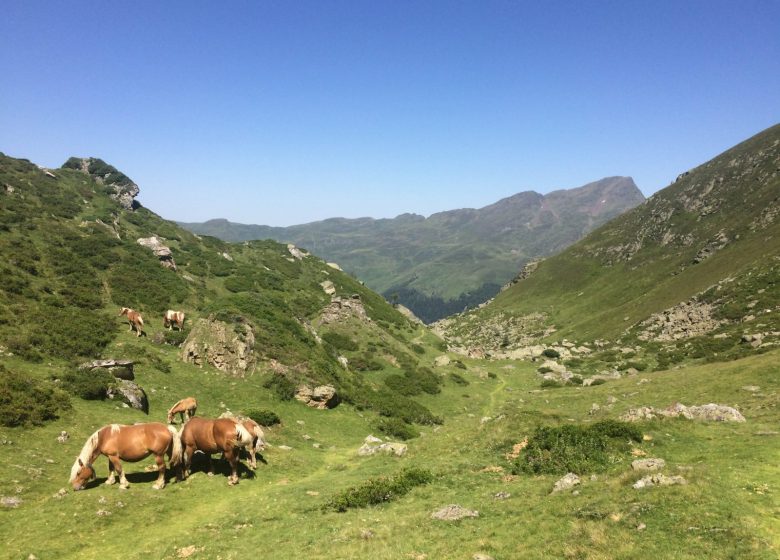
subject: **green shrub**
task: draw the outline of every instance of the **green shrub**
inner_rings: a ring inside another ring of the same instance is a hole
[[[467,370],[467,367],[462,361],[458,360],[454,360],[453,363],[454,366],[460,369]]]
[[[449,379],[458,385],[462,386],[466,386],[470,384],[469,381],[459,374],[454,372],[453,372],[449,374]]]
[[[640,361],[628,361],[625,365],[625,369],[632,368],[636,369],[638,371],[644,371],[648,368],[648,364],[644,362]]]
[[[601,385],[606,383],[606,380],[599,378],[597,379],[593,379],[590,384],[590,386],[594,386]]]
[[[357,371],[379,371],[384,368],[381,363],[376,360],[370,354],[365,354],[365,355],[352,358],[349,363],[351,368]]]
[[[271,390],[280,400],[291,400],[294,398],[297,387],[295,383],[282,374],[277,373],[273,373],[267,380],[262,383],[264,387]]]
[[[387,435],[398,439],[405,440],[411,439],[419,436],[419,431],[412,425],[405,422],[399,418],[381,418],[377,425],[377,429]]]
[[[412,396],[420,394],[424,392],[430,394],[437,394],[441,391],[440,387],[441,381],[438,375],[428,368],[423,367],[415,370],[406,369],[403,375],[394,374],[385,378],[385,384],[391,389],[396,392],[406,396]]]
[[[552,372],[553,370],[551,367],[547,366],[540,366],[537,370],[538,373],[543,374]]]
[[[323,340],[335,348],[341,351],[356,351],[359,347],[357,343],[351,338],[343,334],[332,331],[322,334]]]
[[[583,385],[583,378],[580,376],[575,375],[568,381],[574,385]]]
[[[57,419],[61,411],[69,409],[71,405],[67,395],[60,391],[46,386],[42,383],[16,372],[8,370],[0,363],[0,425],[8,427],[31,425],[41,425],[47,421]]]
[[[597,471],[603,471],[616,461],[617,457],[629,451],[629,440],[641,441],[643,435],[636,427],[624,422],[611,420],[589,425],[567,425],[556,427],[539,427],[529,439],[527,447],[513,464],[513,473],[518,474],[522,472],[533,474],[563,474],[570,472],[581,474]]]
[[[488,378],[492,379],[496,379],[497,378],[497,374],[495,372],[489,371],[487,374]]]
[[[542,355],[548,358],[555,359],[559,358],[560,357],[560,353],[554,349],[550,348],[546,348],[542,353]]]
[[[334,510],[338,512],[344,512],[351,508],[360,508],[391,501],[406,494],[415,487],[430,483],[433,479],[432,473],[426,469],[414,468],[406,468],[396,475],[391,477],[382,477],[368,480],[360,485],[346,490],[329,499],[323,506],[323,510]]]
[[[583,366],[584,362],[585,361],[581,358],[575,357],[567,359],[562,363],[569,368],[578,368]]]
[[[70,393],[83,399],[88,400],[102,400],[106,398],[109,386],[115,382],[114,377],[108,372],[98,368],[94,370],[85,370],[81,369],[67,372],[62,376],[61,381],[63,388]]]
[[[422,346],[418,344],[412,344],[411,347],[413,351],[417,354],[421,355],[425,354],[425,348]]]
[[[184,343],[188,335],[188,331],[182,330],[165,330],[163,336],[164,343],[173,346],[177,347]]]
[[[244,414],[262,426],[268,427],[281,424],[281,420],[277,414],[267,409],[253,409],[248,411]]]
[[[543,379],[540,385],[543,388],[558,388],[563,387],[563,384],[555,380],[551,379]]]

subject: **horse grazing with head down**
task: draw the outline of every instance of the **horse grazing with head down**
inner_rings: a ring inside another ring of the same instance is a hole
[[[110,485],[115,483],[115,474],[119,475],[121,488],[126,489],[129,485],[120,461],[136,462],[154,454],[159,474],[153,488],[158,489],[165,487],[165,464],[164,455],[168,455],[170,468],[180,467],[182,460],[182,444],[176,429],[161,423],[147,423],[145,424],[125,425],[113,424],[105,426],[95,432],[88,438],[71,469],[70,482],[75,490],[83,489],[87,482],[95,476],[94,462],[100,454],[108,457],[109,476],[105,483]]]
[[[175,403],[169,410],[167,414],[167,420],[169,424],[173,423],[175,414],[179,413],[182,423],[188,421],[195,415],[197,407],[197,400],[193,397],[187,397]]]
[[[231,468],[231,474],[228,478],[228,484],[233,485],[238,483],[237,467],[240,448],[252,444],[252,436],[241,423],[232,418],[208,419],[193,416],[184,426],[181,432],[181,438],[184,451],[183,476],[187,478],[195,450],[207,454],[209,465],[209,475],[213,474],[211,459],[211,453],[223,453]]]
[[[126,315],[130,326],[130,333],[135,329],[138,337],[142,336],[144,322],[142,317],[140,313],[130,308],[123,307],[120,311],[119,316]]]
[[[167,310],[164,315],[163,321],[164,327],[173,330],[174,324],[178,330],[182,330],[185,317],[185,314],[181,311]]]

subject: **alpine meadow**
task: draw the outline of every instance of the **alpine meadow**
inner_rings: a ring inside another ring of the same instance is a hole
[[[597,225],[590,213],[564,219],[576,235],[550,223],[543,228],[555,248],[524,255],[514,278],[491,301],[426,325],[398,303],[385,288],[446,285],[461,266],[455,252],[422,259],[392,286],[383,286],[384,296],[369,288],[373,283],[356,271],[325,261],[315,246],[254,239],[233,242],[195,234],[138,202],[132,169],[118,169],[97,157],[72,157],[61,168],[48,168],[0,153],[0,557],[17,558],[776,559],[780,555],[780,124],[683,173],[671,184],[643,201],[638,192]],[[441,234],[442,245],[455,250],[458,242]],[[141,440],[115,444],[123,433]]]

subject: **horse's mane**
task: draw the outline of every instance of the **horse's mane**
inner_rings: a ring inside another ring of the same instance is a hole
[[[104,428],[101,428],[93,433],[87,440],[74,463],[72,467],[69,481],[73,483],[81,467],[79,464],[79,459],[85,465],[91,462],[92,456],[98,445],[100,431]]]

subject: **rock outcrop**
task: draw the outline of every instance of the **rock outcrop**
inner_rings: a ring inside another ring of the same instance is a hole
[[[210,317],[206,319],[198,319],[189,334],[182,346],[181,359],[186,362],[201,366],[209,364],[222,371],[231,375],[242,376],[253,372],[256,366],[256,357],[254,352],[255,340],[254,332],[250,324],[244,323],[237,323],[232,325]]]
[[[302,402],[308,406],[319,409],[326,409],[333,408],[339,404],[340,400],[335,388],[329,385],[317,386],[313,388],[307,385],[300,385],[296,390],[295,396],[296,400]]]
[[[713,317],[714,308],[712,304],[700,302],[694,298],[653,315],[639,325],[641,331],[638,335],[639,340],[671,341],[703,335],[716,329],[727,321],[717,320]]]
[[[135,198],[140,192],[139,187],[125,175],[112,166],[97,158],[81,158],[71,157],[63,166],[63,168],[74,169],[91,176],[98,183],[104,185],[110,190],[109,195],[121,205],[124,209],[129,210],[133,209],[136,205]]]
[[[634,489],[639,489],[656,486],[662,486],[683,485],[687,484],[687,480],[680,476],[668,476],[661,474],[654,474],[643,477],[632,485]]]
[[[568,473],[563,477],[556,482],[552,490],[552,493],[555,493],[572,489],[577,485],[581,484],[581,480],[580,477],[573,473]]]
[[[107,360],[96,360],[92,362],[88,362],[80,365],[79,369],[91,371],[98,370],[105,370],[112,374],[116,378],[130,381],[134,380],[134,361],[126,360],[105,359]]]
[[[326,324],[337,323],[352,318],[356,318],[367,323],[370,319],[366,312],[359,294],[353,294],[350,298],[332,297],[331,303],[322,310],[320,314],[320,324]]]
[[[155,235],[148,238],[139,238],[137,241],[138,244],[151,250],[158,258],[162,266],[171,269],[176,270],[176,266],[171,249],[162,243],[163,240]]]
[[[459,505],[455,504],[451,504],[436,511],[431,514],[431,518],[439,520],[450,521],[454,521],[466,518],[467,517],[472,517],[476,518],[479,517],[479,512],[475,510],[470,510]]]

